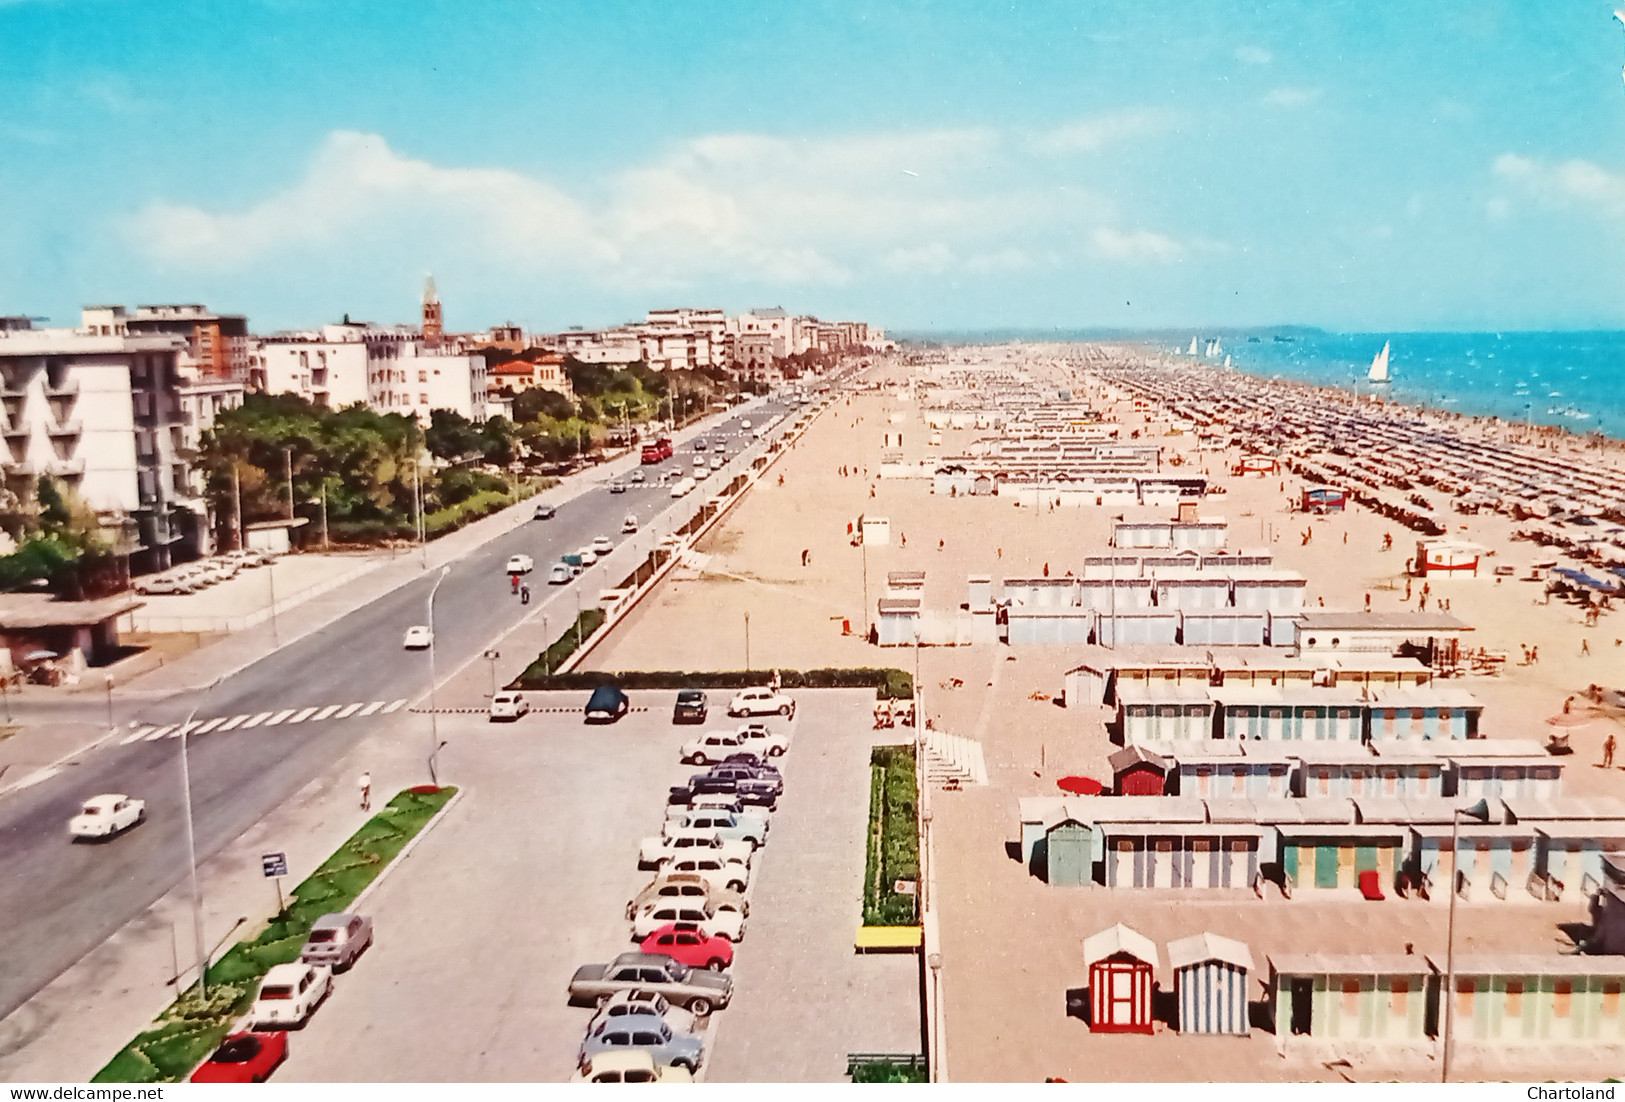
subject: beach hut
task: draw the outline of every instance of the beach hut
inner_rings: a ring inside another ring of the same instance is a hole
[[[920,629],[921,601],[918,597],[899,598],[893,597],[883,597],[877,601],[877,621],[876,628],[879,646],[905,646],[913,644]]]
[[[1261,569],[1252,576],[1237,576],[1232,579],[1232,602],[1235,608],[1260,612],[1290,613],[1303,609],[1308,579],[1292,572]]]
[[[1227,541],[1228,523],[1224,518],[1211,517],[1187,522],[1177,521],[1168,525],[1170,545],[1177,549],[1210,549],[1224,547]]]
[[[1222,738],[1286,741],[1306,740],[1310,741],[1359,743],[1363,737],[1364,706],[1359,692],[1340,688],[1301,688],[1284,685],[1278,688],[1229,684],[1228,677],[1224,686],[1210,691],[1220,712],[1219,731]]]
[[[1205,799],[1228,799],[1284,797],[1289,795],[1296,756],[1275,746],[1212,739],[1198,743],[1171,744],[1164,748],[1170,758],[1170,788],[1178,794]]]
[[[1346,490],[1338,487],[1322,485],[1304,487],[1300,499],[1300,511],[1307,513],[1324,514],[1334,512],[1342,512],[1346,509],[1348,495]]]
[[[1604,854],[1603,862],[1604,884],[1588,901],[1592,930],[1584,945],[1585,952],[1604,954],[1625,954],[1625,854]]]
[[[993,603],[992,598],[992,579],[990,574],[973,574],[967,576],[967,602],[970,609],[974,611],[991,607]]]
[[[1142,746],[1130,745],[1109,755],[1108,760],[1113,772],[1113,790],[1118,795],[1149,796],[1161,796],[1165,794],[1170,761],[1161,755]]]
[[[1298,764],[1294,777],[1293,794],[1301,796],[1336,797],[1353,797],[1377,795],[1380,788],[1379,767],[1368,747],[1356,741],[1306,743],[1296,749]]]
[[[1440,748],[1451,769],[1452,793],[1467,800],[1481,798],[1524,798],[1544,800],[1561,796],[1563,762],[1546,753],[1539,742],[1529,739],[1477,739]]]
[[[1253,884],[1264,831],[1252,821],[1211,822],[1204,802],[1170,797],[1113,797],[1097,809],[1095,826],[1104,855],[1102,879],[1109,888],[1244,888]],[[1189,815],[1159,813],[1152,808],[1140,814],[1140,807],[1154,802],[1195,803],[1196,811]]]
[[[1154,600],[1157,607],[1190,610],[1220,609],[1231,605],[1231,581],[1225,577],[1187,577],[1167,576],[1176,570],[1198,572],[1200,567],[1193,562],[1177,568],[1158,570],[1154,578]]]
[[[1268,618],[1263,612],[1251,613],[1230,610],[1182,611],[1179,642],[1187,646],[1264,646],[1267,640]]]
[[[1453,1036],[1459,1044],[1467,1041],[1497,1045],[1572,1043],[1615,1045],[1625,1042],[1625,1015],[1621,1008],[1621,995],[1625,982],[1625,960],[1585,955],[1464,953],[1454,957]],[[1433,968],[1439,969],[1441,961],[1432,958]]]
[[[1167,947],[1169,963],[1175,974],[1176,1028],[1182,1033],[1204,1033],[1248,1035],[1248,975],[1254,966],[1250,951],[1245,943],[1207,932],[1169,942]]]
[[[1086,939],[1083,944],[1084,963],[1088,972],[1090,993],[1090,1031],[1098,1033],[1132,1032],[1149,1034],[1153,1032],[1152,999],[1158,956],[1156,946],[1150,939],[1122,924],[1117,924]]]
[[[1368,716],[1369,739],[1378,743],[1388,740],[1477,739],[1483,705],[1466,690],[1440,688],[1431,683],[1426,686],[1387,688],[1369,691]]]
[[[1295,1036],[1321,1041],[1356,1040],[1383,1043],[1423,1043],[1434,1029],[1428,1013],[1428,992],[1438,969],[1422,954],[1350,955],[1329,953],[1272,955],[1268,959],[1270,978],[1269,984],[1277,1040],[1286,1044]]]
[[[1447,762],[1432,744],[1392,740],[1368,745],[1376,752],[1376,780],[1367,786],[1364,795],[1383,798],[1403,798],[1412,799],[1441,798],[1447,794]]]
[[[860,516],[858,522],[859,530],[863,544],[871,546],[885,546],[890,544],[890,527],[889,518],[884,517]]]
[[[1464,541],[1443,539],[1418,540],[1413,565],[1415,575],[1426,577],[1438,574],[1448,574],[1466,573],[1476,577],[1485,548],[1480,545]]]
[[[1123,611],[1120,605],[1117,613],[1101,612],[1096,613],[1093,644],[1109,646],[1158,645],[1168,646],[1176,644],[1180,625],[1180,615],[1177,611],[1167,612],[1148,610]]]
[[[1552,820],[1532,824],[1535,840],[1535,871],[1541,877],[1588,896],[1600,890],[1605,882],[1603,863],[1605,854],[1625,849],[1625,820]]]
[[[1026,608],[1013,607],[1008,610],[1007,642],[1012,645],[1057,644],[1087,644],[1094,633],[1098,614],[1092,609],[1053,607]]]
[[[1213,734],[1214,704],[1206,687],[1192,684],[1159,684],[1146,686],[1118,683],[1115,693],[1118,707],[1117,722],[1123,744],[1132,745],[1150,742],[1179,742],[1209,740]]]
[[[1172,523],[1165,521],[1117,521],[1114,526],[1112,546],[1116,548],[1173,548]]]
[[[1121,577],[1116,580],[1087,578],[1080,581],[1077,590],[1077,599],[1082,606],[1106,613],[1114,609],[1123,612],[1152,608],[1154,602],[1153,583],[1150,579],[1137,577]]]

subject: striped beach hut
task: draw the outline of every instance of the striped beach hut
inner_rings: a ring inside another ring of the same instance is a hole
[[[1132,1032],[1149,1034],[1153,1032],[1152,1001],[1154,974],[1158,961],[1157,947],[1149,938],[1119,923],[1086,939],[1083,944],[1084,962],[1088,971],[1090,994],[1090,1031],[1098,1033]]]
[[[1615,1045],[1625,1042],[1625,1016],[1621,1006],[1625,964],[1617,957],[1573,955],[1535,955],[1460,954],[1455,958],[1454,1035],[1458,1043],[1469,1041],[1495,1045],[1576,1042]],[[1437,969],[1444,962],[1432,960]]]
[[[1386,1043],[1417,1043],[1430,1036],[1431,1023],[1427,1011],[1429,985],[1437,974],[1433,964],[1421,955],[1289,954],[1269,957],[1276,1037],[1282,1042],[1296,1036],[1320,1040],[1356,1040]]]
[[[1170,966],[1174,971],[1178,1030],[1183,1033],[1248,1034],[1248,976],[1254,965],[1247,944],[1208,931],[1171,942],[1167,946]]]

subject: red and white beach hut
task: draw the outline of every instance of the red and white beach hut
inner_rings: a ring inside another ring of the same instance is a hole
[[[1084,964],[1088,970],[1091,1008],[1090,1031],[1100,1033],[1132,1032],[1149,1034],[1153,1032],[1152,1003],[1153,979],[1158,962],[1158,949],[1151,939],[1119,923],[1084,940]]]
[[[1481,559],[1485,549],[1480,545],[1461,540],[1432,539],[1418,541],[1414,567],[1415,574],[1423,577],[1437,573],[1467,572],[1476,577]]]

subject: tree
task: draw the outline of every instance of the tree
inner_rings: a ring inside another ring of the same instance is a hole
[[[482,452],[484,441],[479,428],[473,422],[454,411],[446,409],[433,409],[430,414],[430,424],[425,433],[425,443],[431,454],[443,459],[458,460],[470,454]]]
[[[49,476],[41,476],[38,481],[37,492],[41,522],[48,527],[64,527],[69,523],[71,516],[69,508],[54,480]]]
[[[573,402],[562,393],[538,388],[532,388],[520,392],[513,397],[514,420],[521,424],[547,418],[564,421],[576,415],[576,408]]]

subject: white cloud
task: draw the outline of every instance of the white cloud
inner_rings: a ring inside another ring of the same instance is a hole
[[[657,157],[590,182],[575,195],[544,178],[503,168],[449,167],[406,156],[377,135],[338,130],[326,137],[301,176],[245,208],[221,209],[171,201],[150,203],[125,219],[121,229],[139,254],[172,269],[239,273],[274,265],[294,272],[385,255],[490,257],[518,277],[550,276],[627,289],[679,288],[730,280],[774,285],[843,284],[868,272],[1006,272],[1028,266],[1034,253],[1092,243],[1097,254],[1131,261],[1177,254],[1173,240],[1147,231],[1096,231],[1117,216],[1110,201],[1079,182],[1043,185],[1034,169],[1049,164],[995,130],[947,129],[798,140],[754,134],[715,134],[679,143]],[[1155,124],[1150,114],[1130,113],[1099,123],[1098,142]]]
[[[1608,219],[1625,222],[1625,173],[1612,172],[1592,162],[1577,159],[1558,163],[1550,163],[1509,153],[1498,157],[1493,164],[1493,173],[1501,179],[1520,186],[1538,201],[1557,207],[1577,206],[1595,211]]]
[[[1493,222],[1500,222],[1505,221],[1509,218],[1511,211],[1510,201],[1503,197],[1493,197],[1485,201],[1484,206],[1486,217]]]
[[[1044,152],[1095,152],[1110,144],[1163,132],[1173,126],[1177,118],[1169,111],[1154,108],[1137,108],[1093,116],[1034,135],[1031,144],[1034,149]]]
[[[1265,105],[1286,108],[1296,108],[1310,105],[1318,101],[1322,94],[1322,88],[1280,87],[1272,90],[1264,96],[1262,101]]]
[[[1243,45],[1235,49],[1234,54],[1235,59],[1241,63],[1253,65],[1262,65],[1269,64],[1272,60],[1272,55],[1269,50],[1255,45]]]
[[[1099,254],[1112,259],[1137,260],[1147,259],[1163,261],[1175,259],[1183,252],[1182,247],[1172,239],[1162,234],[1144,230],[1123,231],[1110,227],[1103,226],[1095,229],[1090,239]]]

